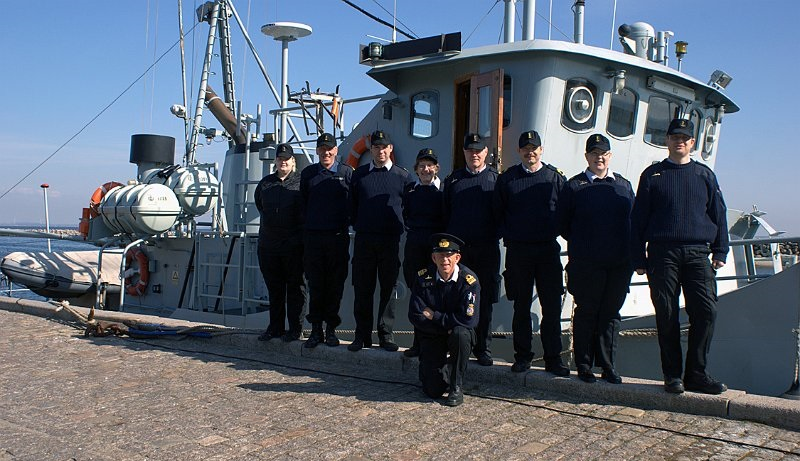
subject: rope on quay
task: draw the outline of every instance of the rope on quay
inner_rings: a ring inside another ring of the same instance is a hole
[[[229,334],[234,334],[237,330],[211,325],[198,325],[187,327],[173,327],[161,324],[131,321],[117,322],[101,321],[94,318],[94,308],[92,307],[88,316],[83,314],[71,307],[68,301],[50,301],[56,308],[56,312],[67,311],[84,331],[84,336],[89,337],[124,336],[143,339],[148,338],[163,338],[184,339],[188,337],[209,338]]]

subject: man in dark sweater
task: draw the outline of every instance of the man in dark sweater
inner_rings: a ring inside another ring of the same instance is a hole
[[[727,386],[709,376],[706,370],[708,352],[713,334],[716,312],[717,290],[715,276],[716,270],[724,266],[729,248],[725,204],[715,175],[708,167],[690,159],[690,154],[695,143],[693,123],[689,120],[675,119],[670,123],[667,133],[668,158],[645,169],[641,176],[632,213],[632,254],[633,266],[638,274],[648,274],[652,302],[655,308],[665,390],[671,393],[681,393],[687,390],[719,395],[726,390]],[[686,303],[685,307],[690,323],[684,372],[680,339],[679,296],[682,289]]]
[[[258,339],[266,341],[279,336],[287,342],[299,339],[302,334],[302,317],[305,301],[305,289],[302,264],[303,248],[300,236],[302,231],[303,219],[299,189],[300,177],[296,171],[292,147],[288,144],[279,144],[276,149],[275,172],[264,177],[257,185],[254,195],[255,204],[260,214],[260,222],[258,244],[258,261],[270,298],[270,323],[266,330]],[[288,319],[288,330],[284,327]]]
[[[309,312],[306,318],[312,326],[312,331],[304,347],[313,348],[323,342],[332,347],[340,345],[334,329],[341,323],[339,311],[348,269],[350,239],[348,231],[349,224],[350,186],[353,169],[349,166],[336,161],[338,150],[334,136],[324,132],[316,141],[316,152],[319,162],[303,169],[300,181],[300,191],[305,215],[304,248],[304,265],[309,291]],[[323,334],[323,321],[326,326]]]
[[[447,389],[449,393],[445,405],[456,406],[463,402],[463,378],[466,370],[470,352],[476,338],[474,329],[478,322],[475,310],[480,298],[480,287],[475,273],[460,263],[463,241],[449,234],[435,234],[431,238],[434,264],[418,272],[412,291],[409,309],[409,319],[417,331],[420,338],[421,348],[419,375],[425,394],[433,398],[440,398]]]
[[[434,151],[429,148],[424,148],[418,153],[414,167],[418,179],[407,187],[403,196],[403,212],[406,229],[406,237],[403,262],[403,274],[407,287],[411,290],[420,270],[425,268],[431,264],[431,235],[443,229],[441,182],[437,175],[439,170],[438,159]],[[419,355],[419,343],[417,335],[415,335],[412,347],[403,352],[406,357],[415,357]]]
[[[465,243],[461,251],[463,263],[475,271],[482,287],[482,294],[479,307],[479,318],[476,334],[477,338],[473,351],[480,365],[489,366],[493,364],[490,347],[493,304],[497,302],[499,291],[499,264],[500,260],[499,241],[493,210],[492,198],[498,175],[497,171],[486,164],[488,149],[479,134],[471,133],[465,136],[463,149],[467,167],[455,171],[445,179],[443,188],[444,200],[444,218],[447,233],[459,236]]]
[[[534,355],[532,349],[532,321],[530,311],[535,283],[541,309],[540,336],[544,351],[545,369],[558,376],[569,376],[569,369],[562,363],[561,319],[562,297],[564,291],[560,247],[557,242],[556,207],[559,193],[566,179],[560,170],[541,161],[543,150],[541,139],[537,131],[528,131],[521,134],[518,143],[521,163],[511,167],[500,176],[495,193],[495,208],[506,248],[506,270],[504,274],[509,298],[514,301],[514,313],[512,322],[515,362],[512,366],[512,372],[522,372],[529,369]]]
[[[620,326],[620,310],[626,298],[633,270],[630,259],[630,215],[634,197],[631,184],[619,174],[609,170],[612,154],[609,140],[601,134],[594,134],[587,139],[585,155],[588,165],[587,170],[571,178],[562,189],[557,206],[559,233],[568,243],[567,288],[573,296],[576,305],[573,317],[573,351],[578,377],[585,382],[593,383],[597,380],[591,370],[594,364],[602,368],[602,378],[613,385],[623,382],[614,366],[617,338]]]
[[[395,315],[395,306],[392,298],[400,268],[399,251],[399,241],[404,229],[402,214],[402,193],[412,181],[408,172],[394,164],[392,160],[393,145],[389,135],[379,130],[370,136],[372,161],[356,169],[352,175],[351,201],[352,223],[356,234],[354,244],[352,281],[354,288],[354,313],[356,328],[354,340],[347,348],[352,352],[372,345],[373,299],[377,279],[380,286],[377,319],[377,330],[380,347],[388,351],[396,351],[398,347],[393,338],[393,326]]]

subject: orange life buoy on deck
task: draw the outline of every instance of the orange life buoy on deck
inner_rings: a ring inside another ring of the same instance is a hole
[[[119,186],[123,186],[123,184],[115,181],[110,181],[97,188],[92,195],[90,199],[90,204],[89,208],[90,212],[90,217],[93,218],[99,215],[98,207],[103,198],[107,192],[114,188]]]
[[[359,162],[362,155],[369,150],[368,146],[368,142],[369,136],[363,136],[357,141],[351,149],[347,158],[346,163],[350,166],[355,169],[359,166]]]
[[[125,289],[127,294],[133,296],[143,296],[146,292],[149,280],[149,262],[147,256],[140,248],[136,247],[129,250],[125,256],[125,274],[127,274],[124,280]],[[133,270],[132,264],[135,259],[138,266],[138,271]],[[138,281],[134,282],[134,275],[138,274]]]
[[[368,142],[370,138],[370,135],[365,135],[358,140],[351,149],[347,158],[346,163],[350,166],[355,169],[359,166],[360,159],[363,154],[368,151],[370,147]],[[390,156],[392,162],[395,163],[395,156],[393,150]]]

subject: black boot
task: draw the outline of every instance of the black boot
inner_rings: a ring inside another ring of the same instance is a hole
[[[325,334],[326,338],[325,339],[325,343],[330,347],[335,347],[339,345],[340,341],[336,335],[335,331],[335,327],[327,324]]]
[[[448,396],[444,404],[452,407],[458,406],[462,404],[464,399],[463,392],[461,386],[456,385],[451,387]]]
[[[321,323],[312,323],[312,329],[311,333],[309,337],[304,345],[305,348],[314,348],[321,343],[324,342],[324,336]]]

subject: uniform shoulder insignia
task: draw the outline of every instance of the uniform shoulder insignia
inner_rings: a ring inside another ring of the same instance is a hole
[[[476,278],[471,274],[466,274],[465,279],[466,283],[470,285],[474,284],[476,282]]]
[[[424,276],[427,272],[427,268],[425,268],[418,271],[418,276]]]
[[[565,176],[564,172],[560,169],[550,164],[545,164],[545,166],[562,176]]]

